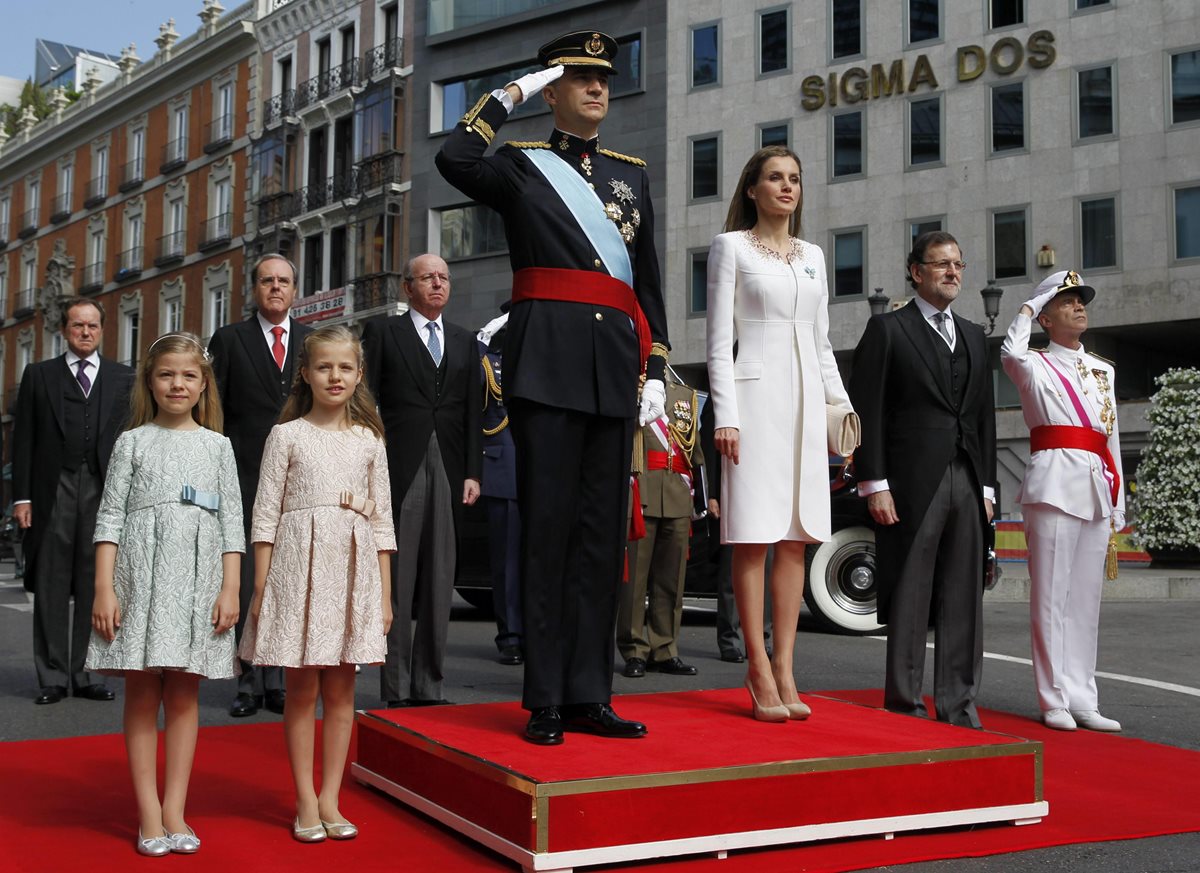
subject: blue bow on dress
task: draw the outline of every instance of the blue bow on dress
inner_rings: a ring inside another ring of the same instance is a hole
[[[181,494],[181,502],[189,503],[214,512],[219,511],[220,495],[216,492],[199,490],[190,485],[184,485]]]

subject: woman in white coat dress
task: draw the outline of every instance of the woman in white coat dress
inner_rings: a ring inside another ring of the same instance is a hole
[[[756,152],[744,169],[722,233],[712,242],[708,263],[708,366],[715,421],[715,446],[722,456],[721,542],[733,544],[733,585],[746,643],[749,666],[746,682],[755,718],[767,721],[806,718],[810,709],[799,699],[793,675],[793,652],[804,582],[806,543],[828,540],[831,534],[825,405],[850,408],[828,337],[828,294],[823,254],[818,246],[798,239],[802,200],[801,168],[798,157],[787,148],[772,145]],[[770,544],[775,547],[771,578],[775,636],[773,659],[768,659],[763,638],[764,562]]]

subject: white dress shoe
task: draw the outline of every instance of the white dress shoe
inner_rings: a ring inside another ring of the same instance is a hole
[[[1071,713],[1064,709],[1053,709],[1044,712],[1042,718],[1043,722],[1047,727],[1058,730],[1067,731],[1075,731],[1077,726],[1076,722]]]
[[[1079,726],[1090,730],[1102,732],[1119,732],[1123,729],[1118,721],[1105,717],[1095,710],[1088,711],[1072,711],[1070,714]]]

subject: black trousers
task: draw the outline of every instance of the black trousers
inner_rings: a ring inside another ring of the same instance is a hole
[[[76,471],[60,471],[53,514],[40,546],[34,592],[34,657],[39,686],[46,687],[82,688],[93,682],[84,668],[91,629],[91,616],[94,598],[95,550],[93,538],[102,485],[100,478],[84,465]],[[75,601],[73,617],[71,611],[71,599]]]
[[[254,500],[254,490],[250,489],[248,498],[243,494],[243,517],[246,547],[240,566],[239,591],[239,617],[235,627],[235,644],[239,647],[253,597],[255,572],[254,545],[251,540],[252,515]],[[281,691],[285,689],[284,668],[275,666],[255,666],[251,662],[239,659],[241,671],[237,681],[237,692],[260,696],[266,691]]]
[[[513,398],[508,405],[517,453],[518,498],[521,515],[521,569],[525,656],[523,706],[527,709],[578,703],[608,703],[611,698],[616,606],[623,568],[634,420],[593,415]]]
[[[483,497],[488,517],[488,534],[490,565],[492,580],[493,608],[497,624],[496,646],[500,651],[507,646],[521,646],[523,632],[521,609],[520,566],[520,517],[517,500],[497,497]]]

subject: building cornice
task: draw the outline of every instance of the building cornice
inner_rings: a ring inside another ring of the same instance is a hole
[[[256,33],[261,49],[265,52],[271,52],[304,34],[318,29],[321,24],[341,14],[359,8],[362,0],[275,0],[276,7],[256,23]]]

